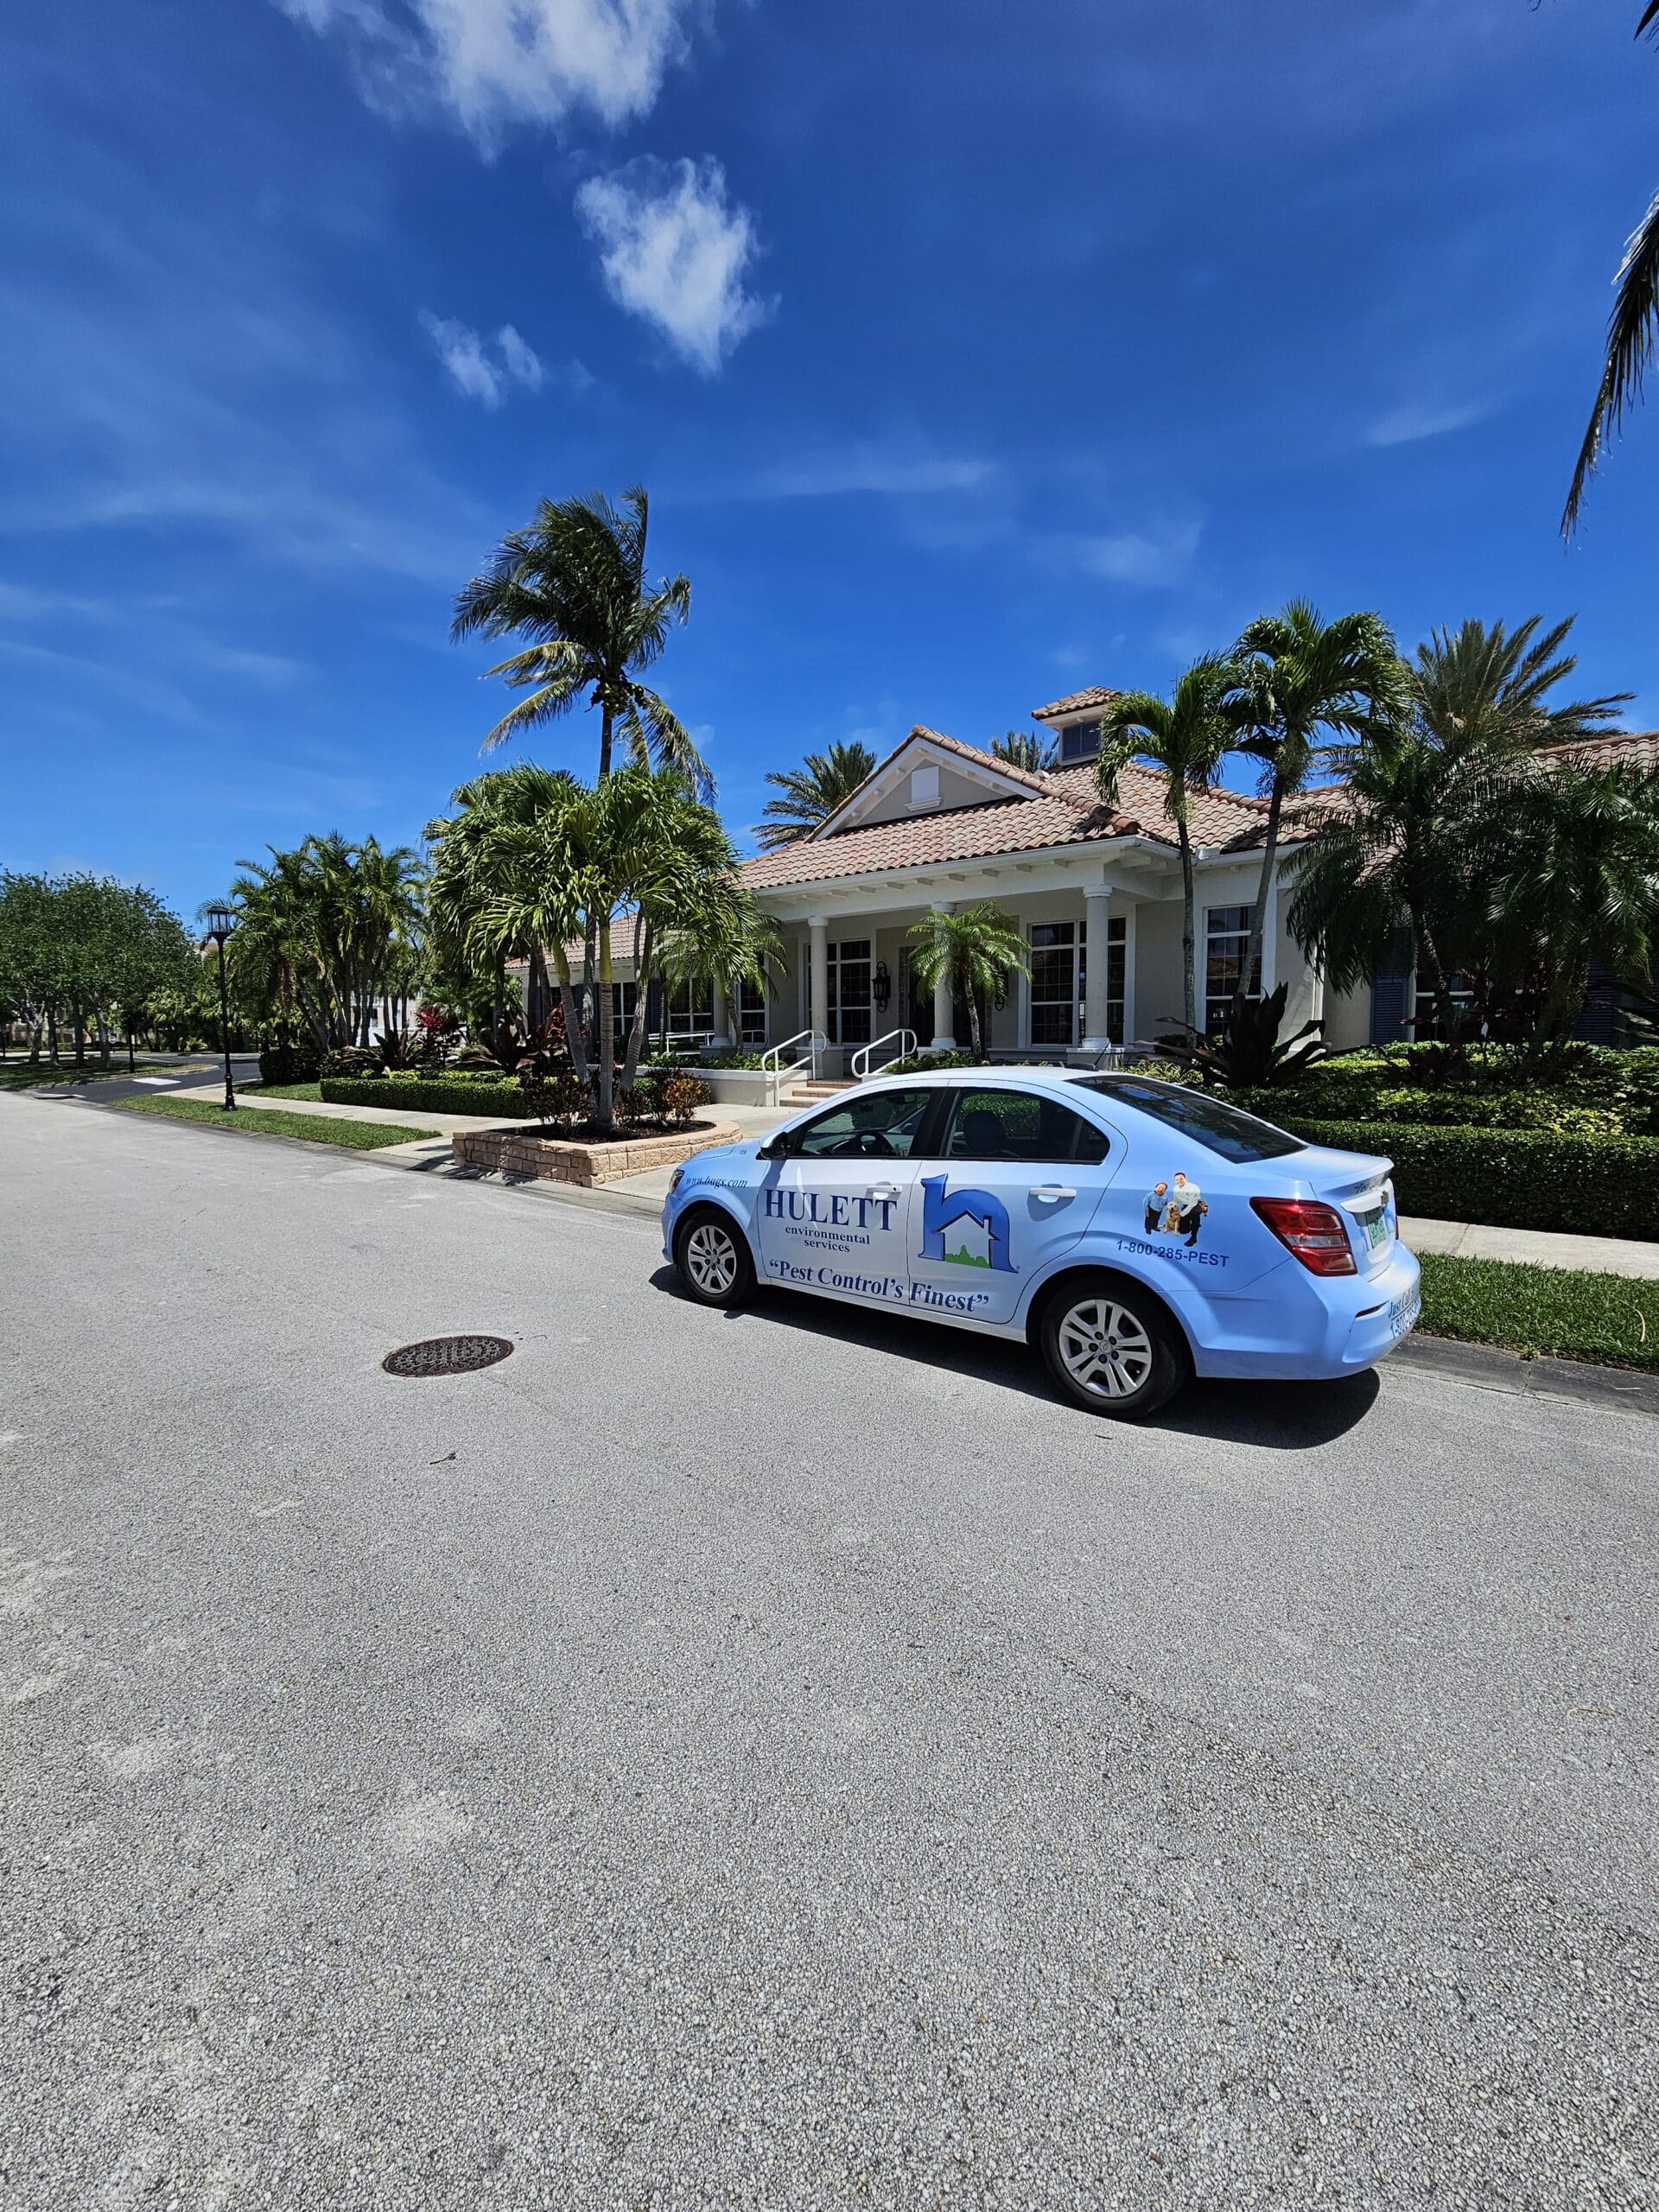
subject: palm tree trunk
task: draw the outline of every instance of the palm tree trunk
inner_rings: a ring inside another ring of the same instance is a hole
[[[598,1030],[599,1033],[597,1117],[602,1130],[608,1133],[614,1125],[614,1021],[612,995],[612,955],[608,917],[598,924]]]
[[[566,1043],[571,1057],[573,1071],[578,1081],[585,1086],[589,1079],[589,1063],[573,990],[569,960],[563,942],[555,946],[556,971],[561,1007],[564,1016]]]
[[[981,1027],[977,994],[974,987],[972,979],[969,976],[965,981],[965,997],[969,1020],[970,1044],[974,1059],[976,1064],[983,1059]]]
[[[1275,773],[1270,791],[1262,863],[1253,911],[1244,968],[1236,995],[1245,999],[1262,977],[1266,915],[1275,867],[1284,796],[1281,779]]]
[[[1191,1039],[1199,1034],[1197,1020],[1195,936],[1195,893],[1192,855],[1188,823],[1183,814],[1177,822],[1183,884],[1183,974],[1185,1027]]]
[[[607,700],[601,705],[601,732],[598,775],[598,780],[601,782],[610,775],[613,746],[613,709]]]
[[[645,1033],[648,991],[653,948],[652,932],[648,924],[642,931],[636,927],[634,959],[636,998],[629,1027],[624,1074],[625,1087],[631,1087],[635,1080]]]
[[[1435,1006],[1437,1023],[1444,1040],[1452,1042],[1458,1019],[1447,978],[1433,938],[1420,906],[1412,910],[1409,916],[1419,968],[1426,973],[1429,989]]]

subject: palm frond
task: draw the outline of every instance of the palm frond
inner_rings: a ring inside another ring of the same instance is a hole
[[[1656,195],[1630,239],[1615,283],[1615,299],[1609,322],[1602,376],[1571,485],[1561,522],[1562,536],[1569,540],[1577,528],[1587,486],[1611,436],[1620,429],[1625,411],[1640,395],[1659,331],[1659,195]],[[1659,16],[1651,7],[1643,17],[1643,29]]]

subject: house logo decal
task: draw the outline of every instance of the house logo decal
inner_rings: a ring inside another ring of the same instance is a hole
[[[947,1196],[947,1178],[944,1175],[924,1179],[922,1185],[925,1198],[920,1256],[924,1259],[1016,1273],[1009,1255],[1009,1217],[1004,1203],[992,1194],[976,1189],[961,1189]]]

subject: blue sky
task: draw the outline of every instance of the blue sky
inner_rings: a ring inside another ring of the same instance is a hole
[[[486,653],[447,643],[453,590],[539,495],[647,484],[657,563],[692,576],[693,617],[662,664],[662,686],[702,741],[734,830],[758,818],[765,771],[854,734],[884,747],[918,720],[981,742],[1086,682],[1166,687],[1185,661],[1292,594],[1381,609],[1408,644],[1440,621],[1574,611],[1586,686],[1637,692],[1633,720],[1659,722],[1659,654],[1648,537],[1659,469],[1659,404],[1634,417],[1568,553],[1555,531],[1620,245],[1658,182],[1659,54],[1632,44],[1637,0],[1344,0],[1340,8],[1215,0],[906,0],[886,9],[726,0],[67,0],[7,14],[0,79],[0,862],[110,868],[194,910],[243,855],[329,829],[410,841],[466,775],[503,701],[478,680]],[[530,749],[588,772],[596,734],[583,718]]]

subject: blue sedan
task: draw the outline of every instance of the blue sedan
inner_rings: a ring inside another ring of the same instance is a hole
[[[1059,1392],[1089,1411],[1133,1420],[1165,1403],[1189,1376],[1300,1380],[1338,1377],[1374,1365],[1411,1329],[1420,1309],[1420,1268],[1398,1237],[1389,1160],[1313,1146],[1203,1091],[1140,1076],[1012,1067],[918,1074],[869,1082],[787,1122],[767,1140],[708,1151],[677,1170],[663,1215],[664,1246],[692,1300],[717,1307],[741,1303],[760,1281],[1039,1345]]]

